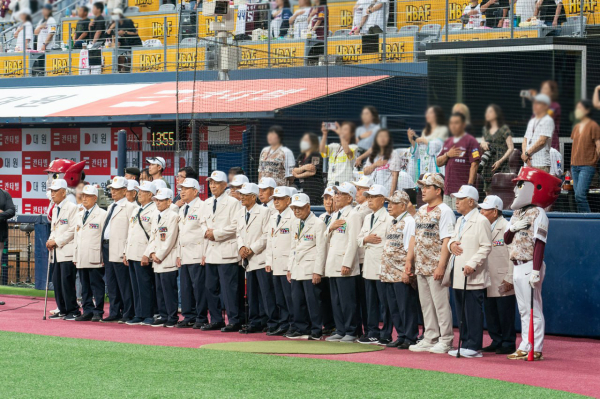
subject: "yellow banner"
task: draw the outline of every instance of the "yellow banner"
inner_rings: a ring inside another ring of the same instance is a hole
[[[600,24],[600,9],[598,0],[583,0],[583,14],[587,19],[586,23],[589,25],[592,24]],[[565,7],[565,10],[567,17],[578,16],[580,15],[581,4],[581,0],[565,0],[563,3]]]
[[[371,54],[363,54],[362,49],[362,41],[360,37],[337,40],[328,40],[328,53],[337,55],[342,57],[342,62],[346,64],[377,63],[383,61],[383,37],[379,38],[379,54],[375,53]],[[400,37],[386,37],[385,45],[387,62],[413,62],[414,58],[414,37],[410,36],[404,36]]]
[[[396,2],[397,12],[397,28],[407,25],[415,25],[436,24],[445,25],[446,15],[446,0],[415,0],[405,1],[404,0]],[[468,1],[454,0],[449,0],[449,22],[454,23],[459,22],[460,17],[462,16],[463,10],[469,3]]]
[[[462,41],[474,41],[485,40],[506,39],[510,39],[510,31],[498,31],[491,29],[475,29],[477,30],[468,31],[464,33],[450,33],[447,40],[451,42]],[[525,38],[534,38],[538,37],[538,30],[536,29],[526,30],[518,29],[514,31],[514,39]]]
[[[139,7],[141,13],[142,12],[149,12],[158,11],[159,9],[160,4],[160,0],[128,0],[128,6],[130,7],[134,6]]]
[[[23,55],[14,55],[12,56],[6,56],[0,57],[0,77],[4,78],[17,77],[23,77]],[[26,59],[26,68],[28,63],[28,59]]]
[[[271,67],[279,67],[304,66],[304,41],[282,43],[274,41],[271,44]],[[240,46],[241,52],[241,59],[239,64],[239,68],[264,68],[268,67],[268,43],[261,44],[245,45]]]
[[[166,29],[167,39],[167,45],[176,45],[178,38],[178,15],[175,13],[170,13],[166,14],[160,14],[149,16],[130,16],[137,30],[142,42],[151,39],[159,39],[164,46],[164,35]],[[165,16],[167,19],[165,28]]]
[[[58,76],[69,75],[69,55],[66,51],[61,53],[47,53],[45,63],[46,76]],[[79,50],[73,50],[71,57],[71,74],[78,74],[79,60]]]
[[[167,71],[175,71],[177,59],[179,60],[180,66],[180,70],[193,70],[195,65],[198,70],[204,69],[205,55],[205,47],[196,48],[180,48],[178,57],[176,48],[171,48],[167,49],[166,61],[167,65]],[[132,56],[132,72],[160,72],[164,71],[165,65],[165,55],[163,49],[156,48],[154,49],[134,49]]]

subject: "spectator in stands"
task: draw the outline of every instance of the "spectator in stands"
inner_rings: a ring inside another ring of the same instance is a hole
[[[397,190],[414,190],[416,186],[415,180],[413,178],[414,174],[411,151],[408,147],[394,150],[390,162],[390,169],[392,173],[392,181],[391,188]],[[435,156],[433,158],[435,161]]]
[[[483,157],[489,153],[489,157],[480,163],[481,172],[484,182],[484,190],[489,196],[489,192],[493,174],[498,173],[509,173],[508,159],[515,148],[512,139],[512,133],[509,128],[505,123],[504,115],[500,107],[495,104],[490,104],[486,110],[485,117],[485,125],[483,129],[483,136],[480,145]]]
[[[426,173],[444,173],[444,167],[438,167],[437,162],[437,157],[449,135],[448,129],[446,125],[444,113],[441,107],[435,105],[429,107],[425,114],[426,125],[419,138],[413,129],[409,128],[407,134],[411,147],[413,166],[410,170],[415,173],[410,176],[412,180],[416,182],[420,177]]]
[[[534,97],[533,108],[534,115],[528,124],[527,129],[522,145],[522,159],[526,165],[549,172],[550,170],[550,160],[549,151],[551,147],[550,145],[554,130],[554,122],[548,112],[551,102],[550,98],[545,94],[539,94]]]
[[[483,20],[482,16],[486,11],[489,7],[498,2],[498,0],[490,0],[484,4],[479,4],[478,0],[471,0],[470,4],[466,5],[463,11],[463,15],[467,22],[465,27],[469,29],[473,29],[480,28],[483,24]]]
[[[311,11],[309,15],[309,27],[312,33],[313,37],[316,35],[316,38],[320,40],[324,40],[325,34],[325,25],[329,31],[329,26],[327,0],[315,0],[315,4]]]
[[[149,168],[145,168],[140,172],[140,176],[139,180],[140,184],[144,181],[147,181],[152,182],[153,180],[152,176],[150,175]]]
[[[534,15],[539,16],[539,19],[543,21],[545,25],[550,26],[556,27],[560,27],[562,23],[566,22],[566,16],[564,6],[562,0],[538,0],[535,5]],[[559,32],[556,34],[560,34]]]
[[[587,195],[591,181],[596,171],[596,166],[600,157],[600,127],[595,121],[591,119],[593,110],[592,103],[588,100],[581,100],[577,105],[575,111],[575,116],[579,123],[575,125],[571,134],[572,141],[571,168],[573,179],[578,212],[590,212],[590,207],[587,199]]]
[[[392,187],[392,172],[390,166],[394,152],[394,148],[393,141],[388,130],[386,129],[382,129],[377,132],[374,140],[370,156],[368,157],[363,171],[365,176],[369,176],[374,182],[376,184],[382,185],[387,193],[391,196],[396,189],[395,187]]]
[[[361,116],[362,126],[358,127],[356,131],[356,141],[359,151],[363,154],[356,159],[356,166],[360,166],[363,160],[370,156],[369,150],[371,150],[375,136],[381,127],[379,115],[377,109],[372,106],[365,106],[362,111]]]
[[[536,0],[517,0],[515,7],[515,14],[520,17],[521,22],[529,21],[534,15],[535,6]]]
[[[558,85],[555,81],[551,80],[547,80],[542,83],[540,91],[543,95],[544,94],[549,97],[551,101],[548,111],[548,113],[552,118],[554,122],[554,130],[551,142],[551,147],[560,150],[559,138],[560,130],[561,108],[560,104],[557,102],[559,94]],[[538,93],[534,92],[532,93],[534,96]]]
[[[290,19],[292,15],[292,12],[289,0],[276,0],[276,9],[272,11],[272,16],[271,29],[272,37],[285,37],[288,32],[290,24]]]
[[[245,175],[243,168],[239,167],[233,167],[228,170],[228,180],[229,182],[233,181],[234,177],[237,175]]]
[[[328,131],[327,124],[324,122],[321,129],[322,133],[319,149],[323,158],[328,158],[328,165],[327,186],[339,185],[344,182],[349,182],[353,181],[353,162],[357,148],[355,141],[355,134],[356,128],[354,123],[345,121],[341,125],[336,122],[334,132],[340,137],[340,143],[327,144],[327,137]]]
[[[37,39],[37,51],[45,52],[47,48],[52,49],[55,43],[55,35],[57,27],[56,21],[52,15],[52,4],[46,3],[42,9],[42,18],[35,29],[34,34],[38,36]]]
[[[449,125],[452,136],[445,142],[441,152],[437,159],[438,166],[446,166],[445,172],[444,203],[456,211],[456,198],[445,193],[457,193],[462,185],[474,185],[476,181],[477,170],[480,160],[479,145],[476,139],[465,131],[467,118],[461,113],[455,112],[451,115]]]
[[[282,145],[284,134],[283,128],[278,125],[274,125],[269,128],[267,135],[267,141],[269,145],[262,150],[260,154],[258,171],[259,173],[259,180],[265,177],[270,177],[274,179],[278,186],[288,186],[293,180],[292,170],[295,165],[295,160],[292,151],[288,148]]]
[[[90,34],[89,30],[90,20],[88,17],[89,10],[87,6],[81,6],[78,11],[78,15],[80,19],[78,20],[75,31],[75,35],[74,48],[78,49],[82,48],[83,44],[90,38]]]
[[[563,169],[562,164],[563,166],[562,154],[557,150],[551,147],[549,152],[550,160],[550,171],[549,173],[561,179],[562,179],[563,175]]]
[[[178,193],[176,197],[174,198],[173,203],[180,208],[186,203],[181,199],[180,187],[183,183],[186,178],[190,178],[198,181],[198,175],[194,169],[189,166],[185,166],[179,170],[176,176],[176,182]]]
[[[301,34],[303,30],[308,30],[308,18],[310,14],[311,10],[311,4],[310,0],[299,0],[298,4],[298,8],[290,18],[289,21],[290,26],[293,26],[293,38],[301,38]]]
[[[292,170],[293,175],[298,181],[302,192],[308,195],[311,201],[311,205],[319,205],[319,198],[324,189],[323,170],[323,165],[321,156],[319,152],[319,140],[316,134],[310,132],[303,135],[300,144],[300,148],[301,152],[296,161],[296,167]]]
[[[491,28],[503,28],[504,20],[508,17],[510,6],[510,0],[492,0],[488,1],[489,5],[483,14],[486,16],[485,21],[485,26]],[[482,6],[484,5],[482,2]]]
[[[124,47],[141,46],[142,42],[138,34],[138,32],[131,19],[124,17],[123,12],[119,7],[112,10],[112,18],[113,22],[107,30],[106,35],[113,38],[113,42],[115,39],[115,34],[116,24],[118,21],[119,27],[118,33],[119,39],[119,47]]]
[[[462,103],[457,103],[453,106],[452,113],[460,113],[464,115],[466,120],[465,130],[467,133],[472,132],[473,132],[473,128],[471,124],[471,123],[470,111],[467,105]]]
[[[416,133],[413,129],[409,128],[407,132],[408,138],[412,147],[418,144],[428,145],[431,141],[436,139],[445,141],[448,137],[449,134],[447,126],[445,124],[445,118],[444,113],[441,107],[435,105],[428,108],[425,114],[426,125],[424,130],[422,132],[421,137],[417,137]]]
[[[16,212],[14,204],[11,195],[6,191],[0,188],[0,253],[3,253],[4,245],[8,238],[8,220],[15,216]]]
[[[161,157],[150,157],[146,158],[146,162],[150,164],[148,168],[149,173],[153,179],[151,181],[163,180],[165,183],[167,188],[171,189],[170,185],[163,176],[166,165],[165,159]]]
[[[117,9],[122,2],[122,0],[105,0],[106,7],[105,5],[107,15],[112,15],[114,10]]]
[[[15,51],[24,51],[23,47],[25,42],[25,50],[33,50],[33,42],[34,38],[32,20],[31,15],[31,11],[28,9],[22,9],[19,14],[19,18],[21,21],[21,25],[15,30],[14,37],[17,39],[15,47]]]
[[[93,4],[92,11],[94,18],[89,25],[90,37],[89,37],[92,41],[92,45],[98,43],[103,44],[106,37],[106,22],[103,15],[104,8],[104,4],[101,2],[97,2]]]
[[[389,0],[372,0],[367,6],[363,5],[363,14],[359,28],[359,32],[367,34],[378,34],[383,32],[386,28],[389,15]]]

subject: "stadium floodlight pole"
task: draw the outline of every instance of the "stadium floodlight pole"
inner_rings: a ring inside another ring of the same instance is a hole
[[[461,306],[462,309],[461,314],[459,326],[459,338],[457,352],[457,358],[460,358],[461,340],[463,323],[465,311],[466,303],[466,296],[467,284],[468,276],[464,275],[464,269],[463,267],[464,282],[462,303]]]

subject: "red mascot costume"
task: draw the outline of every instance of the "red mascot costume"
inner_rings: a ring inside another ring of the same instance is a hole
[[[77,186],[85,177],[84,169],[86,165],[87,161],[82,161],[78,163],[68,159],[56,159],[50,163],[49,168],[45,170],[48,174],[48,177],[46,185],[47,189],[47,197],[50,201],[50,204],[48,208],[48,218],[51,219],[52,210],[54,206],[54,204],[51,199],[49,188],[52,184],[52,181],[56,179],[62,179],[66,180],[68,188],[67,191],[67,198],[71,203],[76,203],[75,190]]]
[[[518,176],[512,181],[516,183],[515,190],[515,199],[511,207],[514,211],[505,233],[505,243],[509,245],[510,258],[514,265],[514,287],[521,319],[522,333],[522,340],[516,352],[507,357],[512,360],[542,360],[545,323],[542,311],[542,285],[546,267],[543,260],[549,222],[544,209],[552,205],[556,200],[560,192],[562,181],[546,172],[530,167],[522,167]]]

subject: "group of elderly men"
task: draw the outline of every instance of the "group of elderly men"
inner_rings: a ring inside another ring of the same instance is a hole
[[[326,212],[317,217],[311,210],[309,196],[264,178],[256,185],[240,174],[228,184],[227,174],[215,170],[208,179],[212,196],[204,201],[199,198],[199,182],[187,177],[179,187],[183,206],[173,206],[173,191],[144,180],[139,187],[137,202],[127,201],[127,179],[116,176],[109,186],[114,202],[105,212],[96,205],[98,190],[89,184],[83,188],[83,209],[65,200],[66,181],[57,179],[50,188],[55,207],[52,213],[52,230],[47,246],[56,261],[53,278],[59,312],[52,319],[107,322],[249,333],[258,332],[295,339],[355,342],[456,356],[449,288],[453,289],[460,326],[460,356],[481,357],[481,350],[523,359],[521,352],[515,352],[515,297],[512,282],[513,263],[503,237],[509,223],[502,215],[502,199],[490,195],[479,205],[477,189],[464,185],[454,196],[461,216],[456,223],[454,212],[443,202],[444,178],[439,174],[427,174],[418,182],[425,205],[415,211],[406,192],[400,190],[388,197],[384,187],[373,183],[368,177],[327,188],[323,195]],[[492,344],[482,349],[484,308]],[[82,313],[75,294],[75,271],[80,273],[82,292]],[[110,303],[109,315],[103,319],[105,283]],[[418,326],[421,318],[425,329],[420,339]],[[178,315],[179,297],[182,319]]]

